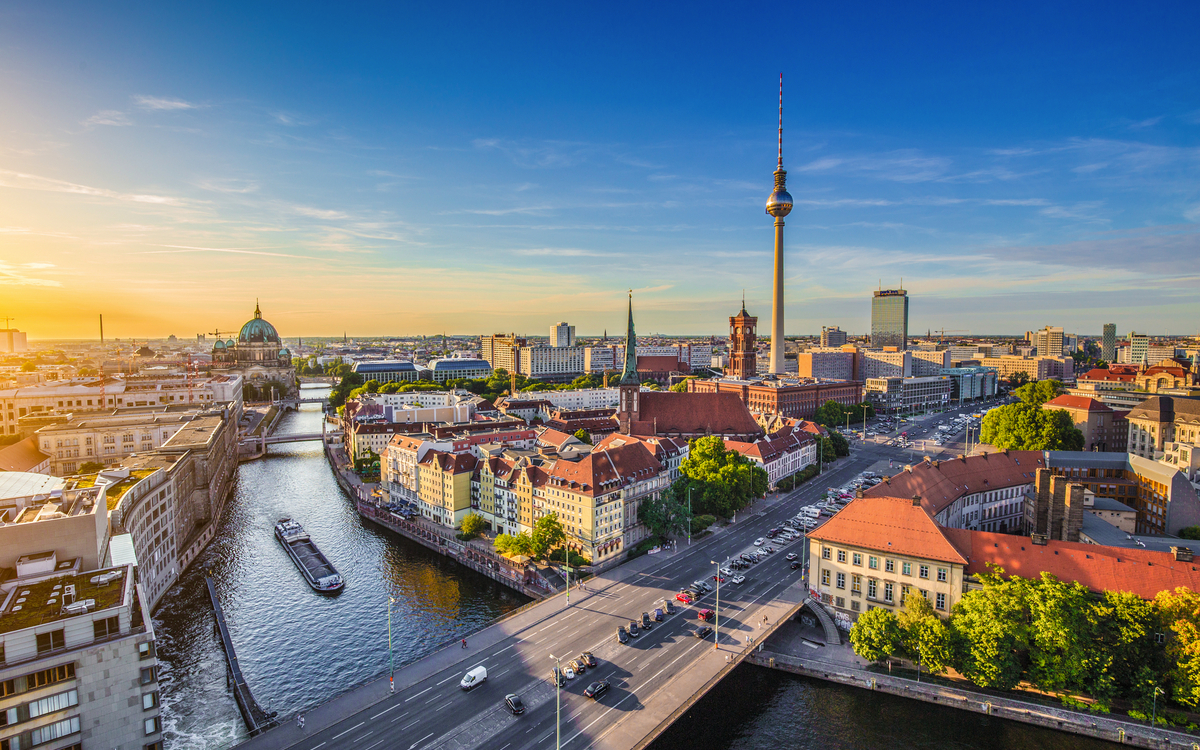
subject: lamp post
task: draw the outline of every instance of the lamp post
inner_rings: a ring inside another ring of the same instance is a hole
[[[555,661],[555,669],[553,676],[556,688],[556,748],[561,748],[561,732],[560,713],[561,709],[560,698],[560,677],[561,673],[560,662],[560,658],[551,654],[549,657]]]
[[[569,554],[569,550],[564,543],[563,549],[564,553],[564,565],[566,572],[566,607],[570,606],[569,596],[570,588],[570,573]]]
[[[692,503],[691,498],[692,488],[689,482],[688,493],[688,509],[689,513],[688,520],[688,543],[690,547],[692,536],[691,530],[692,526]]]
[[[392,606],[395,602],[395,599],[389,595],[388,600],[388,637],[389,659],[390,668],[389,687],[390,694],[394,694],[394,658],[392,644]]]
[[[1156,685],[1154,689],[1152,708],[1152,726],[1156,726],[1156,706],[1157,696],[1160,692],[1164,692]]]
[[[720,565],[717,561],[709,561],[717,567],[716,577],[717,585],[715,605],[714,626],[714,649],[719,648],[719,601],[720,587],[722,578],[721,574]]]

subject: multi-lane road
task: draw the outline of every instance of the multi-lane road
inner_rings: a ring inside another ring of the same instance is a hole
[[[573,593],[569,609],[558,598],[537,606],[559,608],[531,620],[531,624],[471,653],[469,657],[430,675],[330,726],[309,732],[297,741],[271,745],[309,750],[352,748],[363,750],[487,747],[496,750],[554,747],[556,740],[556,697],[551,675],[556,655],[566,662],[588,649],[599,659],[599,666],[568,682],[558,695],[562,746],[573,749],[591,746],[608,734],[621,731],[622,719],[641,710],[694,662],[715,649],[712,635],[702,641],[693,636],[698,608],[717,609],[715,591],[689,606],[676,603],[676,613],[623,646],[616,641],[616,630],[699,578],[711,579],[716,566],[753,547],[753,541],[819,497],[829,485],[844,482],[878,460],[898,453],[893,449],[868,444],[854,457],[805,485],[759,515],[751,515],[705,539],[656,560],[631,576],[617,568],[591,582],[585,594]],[[746,579],[741,585],[721,585],[718,628],[719,645],[731,651],[753,634],[765,608],[783,590],[799,581],[802,570],[792,570],[785,556],[788,551],[801,552],[803,541],[796,541],[743,572]],[[461,690],[458,683],[467,670],[481,665],[487,668],[487,682],[468,693]],[[612,687],[599,701],[583,697],[585,686],[597,679],[606,679]],[[513,717],[503,705],[505,694],[518,693],[527,707],[525,714]]]

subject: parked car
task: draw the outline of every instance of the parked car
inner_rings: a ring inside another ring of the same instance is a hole
[[[673,603],[671,599],[664,599],[663,603],[665,610],[668,615],[674,614],[676,610]]]
[[[641,625],[642,629],[649,631],[652,627],[652,621],[650,616],[648,612],[643,612],[641,616]]]
[[[557,667],[552,670],[552,679],[558,687],[562,687],[566,685],[566,678],[564,672]]]
[[[609,688],[609,683],[605,680],[600,680],[590,684],[585,690],[584,693],[585,697],[591,698],[597,700],[605,694]]]
[[[576,676],[575,671],[569,666],[562,668],[562,673],[567,680],[573,680]]]
[[[685,590],[676,594],[675,599],[685,604],[688,604],[692,603],[694,597],[691,593]]]
[[[629,636],[627,632],[623,626],[618,626],[617,633],[617,638],[620,644],[625,644],[629,641]]]
[[[505,696],[504,703],[505,707],[514,715],[519,715],[525,713],[525,707],[520,697],[516,694],[509,694]]]
[[[712,634],[713,630],[711,627],[706,626],[696,629],[698,630],[693,631],[693,635],[697,638],[702,639],[706,638]]]
[[[731,579],[731,583],[739,585],[745,581],[745,577],[741,575],[736,575]]]
[[[725,580],[725,576],[721,575],[715,575],[711,578],[715,581],[719,583],[723,583]]]
[[[573,671],[577,675],[582,675],[586,669],[586,665],[578,660],[573,660],[568,663],[568,668]]]
[[[712,620],[715,616],[714,611],[710,609],[700,609],[697,614],[698,619],[706,622]]]
[[[596,668],[598,665],[598,661],[590,651],[584,651],[579,657],[579,661],[584,664],[589,668]]]
[[[628,631],[630,636],[635,638],[639,636],[640,632],[639,627],[636,621],[631,620],[628,626]]]
[[[662,622],[664,619],[664,611],[660,608],[656,608],[653,615],[655,622]]]
[[[755,540],[753,544],[755,545],[753,546],[761,546],[765,543],[765,539],[761,537]]]

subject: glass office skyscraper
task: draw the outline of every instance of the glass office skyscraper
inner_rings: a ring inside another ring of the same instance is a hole
[[[904,351],[907,347],[907,338],[909,311],[907,292],[903,289],[889,290],[882,290],[875,291],[872,303],[871,343],[872,348],[894,346]]]
[[[1106,362],[1111,364],[1115,361],[1116,329],[1115,323],[1106,323],[1103,327],[1102,352],[1102,359]]]

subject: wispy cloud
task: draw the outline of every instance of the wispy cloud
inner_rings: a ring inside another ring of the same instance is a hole
[[[1128,127],[1132,130],[1138,130],[1152,127],[1164,119],[1162,115],[1131,123]]]
[[[257,192],[260,186],[256,181],[225,178],[212,178],[198,181],[195,185],[204,190],[228,194],[244,194]]]
[[[180,254],[200,252],[207,252],[237,254],[276,257],[311,259],[305,256],[284,253],[264,252],[257,248],[222,248],[170,245],[163,244],[155,247],[171,248],[167,250],[144,251],[135,254],[143,255],[156,254]]]
[[[348,218],[348,214],[340,211],[315,208],[307,206],[298,205],[290,207],[294,213],[305,216],[325,220],[335,220]]]
[[[102,188],[97,188],[61,180],[7,170],[0,169],[0,187],[51,192],[57,192],[112,199],[129,202],[168,205],[183,205],[183,201],[175,197],[147,194],[124,193]]]
[[[534,248],[513,250],[514,254],[524,256],[548,256],[571,257],[612,257],[613,253],[601,252],[576,248]]]
[[[526,206],[503,209],[465,209],[458,211],[445,212],[448,213],[462,213],[495,216],[499,216],[515,214],[534,215],[543,213],[554,209],[553,206],[541,205],[543,206]]]
[[[129,126],[134,123],[123,113],[115,110],[103,110],[81,122],[85,127],[100,126]]]
[[[146,95],[138,95],[133,97],[135,103],[140,107],[147,110],[167,111],[196,109],[200,106],[180,99],[165,98]]]
[[[1078,202],[1070,206],[1055,205],[1046,207],[1038,211],[1041,215],[1051,218],[1102,223],[1108,223],[1110,219],[1100,214],[1098,210],[1103,204],[1099,201],[1089,201],[1087,202]]]
[[[61,287],[62,283],[56,280],[37,277],[28,275],[27,270],[42,270],[54,267],[53,264],[39,263],[11,264],[0,260],[0,285],[16,286]]]

